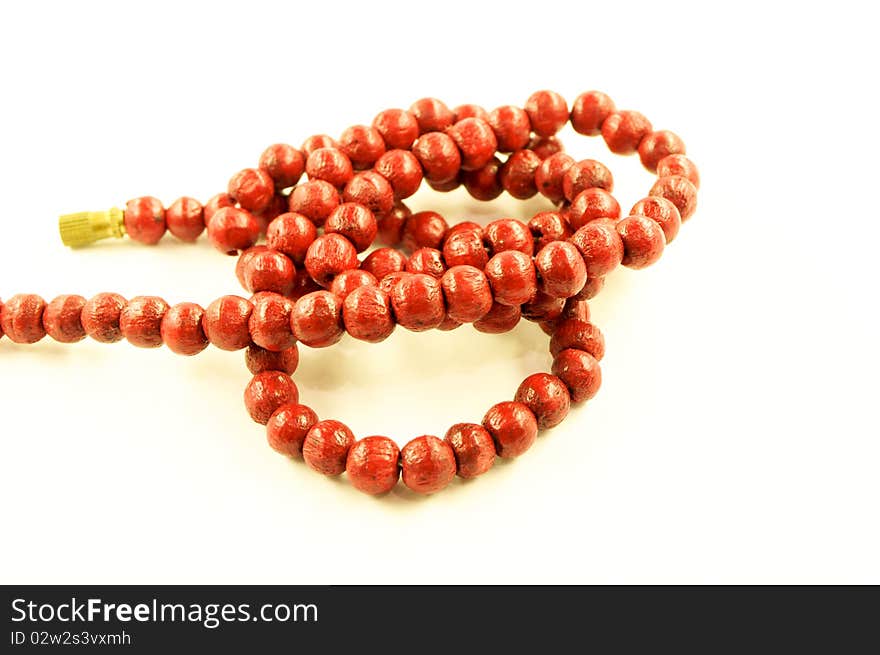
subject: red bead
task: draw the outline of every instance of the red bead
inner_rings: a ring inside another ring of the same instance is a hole
[[[289,257],[295,264],[302,265],[308,248],[317,236],[317,230],[314,224],[303,215],[292,212],[288,212],[278,216],[269,224],[266,233],[268,247]]]
[[[571,242],[578,250],[583,258],[588,278],[592,279],[603,276],[615,269],[622,262],[624,255],[624,245],[615,225],[609,221],[598,220],[587,224],[580,228],[571,238]]]
[[[358,125],[347,128],[342,134],[337,146],[350,160],[354,168],[361,170],[371,167],[385,151],[386,147],[381,133],[373,127],[362,125]]]
[[[265,233],[266,230],[271,221],[287,211],[289,202],[289,198],[281,194],[275,194],[268,207],[260,212],[253,214],[258,223],[261,233]]]
[[[267,292],[262,292],[254,295],[252,299],[253,307],[248,326],[251,338],[254,343],[265,349],[277,352],[285,350],[294,346],[297,341],[291,326],[291,317],[294,305],[293,301],[275,293]]]
[[[656,262],[662,254],[665,246],[665,238],[662,230],[658,224],[648,217],[635,215],[623,220],[615,226],[623,242],[624,248],[623,265],[633,269],[639,269],[644,268]]]
[[[303,443],[308,432],[318,421],[317,415],[310,407],[299,404],[285,404],[278,407],[267,422],[267,440],[271,448],[277,452],[290,457],[302,458]]]
[[[111,293],[100,293],[87,301],[83,308],[81,315],[81,321],[87,335],[96,341],[103,343],[114,343],[123,339],[119,324],[121,312],[127,305],[126,299],[119,294]]]
[[[324,288],[329,287],[334,277],[343,271],[358,268],[357,251],[350,241],[340,234],[331,233],[320,236],[309,246],[304,263],[305,267],[312,279]]]
[[[541,159],[532,150],[519,150],[510,155],[499,171],[499,180],[503,188],[512,196],[518,199],[527,199],[537,194],[537,188],[535,180],[536,172],[541,164]]]
[[[663,197],[657,196],[650,196],[637,202],[630,211],[630,215],[642,215],[647,216],[659,224],[664,233],[666,245],[671,243],[678,233],[681,225],[681,218],[678,210],[672,202]]]
[[[390,273],[404,270],[407,260],[406,256],[396,249],[388,247],[383,247],[375,250],[364,259],[360,266],[363,271],[371,273],[376,280],[380,280]]]
[[[165,212],[161,202],[153,197],[142,197],[127,201],[124,213],[124,224],[126,232],[132,239],[144,244],[151,245],[158,243],[164,234],[166,229]]]
[[[554,427],[563,421],[569,412],[571,401],[569,391],[563,382],[557,376],[544,373],[538,373],[529,376],[521,383],[515,395],[515,402],[523,404],[532,412],[535,417],[538,429],[542,430]]]
[[[342,302],[340,298],[328,291],[321,290],[304,295],[296,301],[291,317],[293,331],[297,339],[305,345],[315,348],[327,347],[336,343],[340,340],[343,334],[342,321]]]
[[[491,258],[485,268],[485,273],[490,284],[495,302],[513,306],[518,306],[531,300],[537,292],[537,279],[535,267],[530,256],[517,250],[502,251]]]
[[[454,122],[457,122],[466,118],[478,118],[487,122],[488,122],[489,113],[481,106],[474,104],[463,104],[453,108]]]
[[[531,127],[528,114],[523,109],[509,105],[496,108],[490,113],[488,121],[494,132],[497,140],[497,148],[499,152],[513,152],[525,148],[531,138]]]
[[[573,104],[570,119],[574,130],[581,134],[593,136],[600,134],[602,126],[607,117],[616,111],[615,104],[608,95],[598,91],[589,91],[580,95]]]
[[[447,315],[444,319],[436,328],[439,331],[451,331],[460,327],[461,327],[462,323],[456,321],[448,316]]]
[[[431,132],[421,136],[413,147],[412,152],[418,160],[423,170],[425,178],[430,182],[441,183],[453,181],[457,177],[461,167],[461,158],[459,150],[452,138],[441,132]]]
[[[572,233],[571,228],[560,212],[554,212],[541,212],[537,214],[530,219],[527,225],[529,230],[533,237],[534,243],[534,248],[539,249],[553,241],[563,240],[569,238]]]
[[[559,241],[546,244],[535,256],[535,264],[540,280],[540,287],[543,292],[551,296],[562,298],[568,298],[577,294],[585,284],[587,277],[587,272],[583,259],[575,246],[565,241]]]
[[[244,348],[251,343],[249,324],[253,309],[252,302],[238,296],[229,295],[217,299],[206,308],[203,320],[203,329],[210,342],[216,347],[222,350],[232,351]]]
[[[209,343],[202,326],[205,310],[200,306],[194,303],[181,303],[171,307],[165,314],[161,322],[160,329],[161,339],[171,351],[181,355],[190,356],[197,354],[205,349]]]
[[[395,245],[400,243],[405,223],[412,213],[404,203],[397,202],[390,212],[377,216],[378,231],[377,234],[377,242],[388,245]]]
[[[603,138],[611,151],[617,154],[631,154],[636,151],[642,139],[652,132],[652,126],[649,120],[639,112],[628,110],[622,110],[608,116],[603,123],[601,130]]]
[[[411,105],[410,111],[416,118],[419,128],[420,134],[437,131],[443,131],[453,123],[453,113],[443,102],[434,98],[422,98]]]
[[[581,293],[577,296],[567,299],[562,312],[556,319],[541,322],[539,325],[544,333],[552,337],[558,325],[569,319],[577,319],[588,322],[590,318],[590,311],[587,302],[580,299]],[[605,278],[596,278],[600,280]],[[588,285],[591,283],[588,279]]]
[[[395,323],[392,313],[389,295],[375,286],[362,286],[351,292],[345,299],[342,313],[345,330],[354,338],[372,343],[378,343],[390,336],[394,329]]]
[[[355,439],[350,429],[341,422],[333,420],[323,420],[314,424],[305,437],[302,450],[303,459],[308,466],[314,470],[325,475],[332,476],[338,475],[345,471],[347,457],[349,449],[354,445]]]
[[[245,353],[245,360],[248,370],[254,375],[266,371],[280,371],[292,376],[298,366],[299,360],[299,353],[296,344],[282,351],[270,351],[251,343]]]
[[[604,286],[604,277],[599,277],[595,278],[589,278],[586,284],[578,296],[578,300],[586,300],[594,298],[601,291]]]
[[[682,222],[688,220],[696,210],[697,204],[697,189],[691,181],[682,176],[668,176],[659,178],[650,190],[649,195],[662,197],[672,202],[679,211]]]
[[[213,246],[223,253],[235,254],[252,246],[257,241],[260,231],[259,224],[249,211],[230,207],[217,210],[210,219],[207,230],[209,239]]]
[[[388,180],[377,172],[371,170],[357,173],[346,186],[343,193],[343,198],[346,203],[357,203],[365,207],[374,213],[380,214],[390,211],[394,204],[394,191]]]
[[[484,229],[484,239],[491,255],[508,250],[517,250],[531,256],[534,250],[534,241],[528,228],[523,222],[510,218],[506,218],[490,222]]]
[[[542,161],[535,172],[534,179],[537,190],[544,196],[556,204],[564,200],[563,180],[566,172],[574,163],[574,159],[563,151],[549,156]]]
[[[363,205],[352,202],[346,202],[337,207],[328,218],[324,226],[325,234],[337,233],[347,238],[354,246],[357,252],[362,252],[370,247],[378,231],[377,222],[372,212]]]
[[[587,188],[576,195],[568,209],[567,216],[572,229],[576,230],[590,222],[598,219],[607,218],[616,221],[620,216],[620,206],[616,199],[607,191],[601,188]]]
[[[459,423],[450,427],[444,438],[454,452],[458,477],[470,479],[481,475],[489,470],[495,462],[496,456],[494,442],[490,434],[480,425],[472,423]]]
[[[289,296],[292,300],[296,300],[308,293],[320,290],[323,288],[313,280],[306,270],[300,270],[297,274],[294,283],[294,287]]]
[[[39,296],[35,294],[18,294],[8,299],[4,304],[0,305],[0,324],[3,333],[7,335],[12,342],[23,344],[32,344],[38,342],[47,334],[43,324],[43,316],[47,306],[45,301]]]
[[[519,402],[505,401],[492,406],[483,418],[482,425],[491,436],[494,441],[497,455],[503,458],[514,458],[526,452],[533,444],[536,439],[538,427],[535,415],[525,404]]]
[[[85,338],[86,334],[81,317],[86,301],[81,295],[61,295],[52,300],[45,308],[42,317],[42,324],[47,334],[55,340],[61,343],[72,343],[77,342]]]
[[[587,352],[593,356],[597,361],[601,361],[605,352],[605,344],[603,335],[592,323],[578,319],[572,318],[559,322],[551,338],[549,347],[551,355],[555,357],[563,350],[573,348]]]
[[[401,237],[401,244],[404,249],[411,252],[419,248],[426,247],[440,249],[449,226],[440,214],[431,211],[417,212],[409,217],[404,226]]]
[[[458,147],[461,154],[461,169],[466,170],[477,170],[486,165],[494,156],[497,146],[495,135],[490,125],[484,120],[477,118],[466,118],[457,122],[445,131],[450,136]]]
[[[685,154],[686,150],[685,145],[681,138],[673,132],[666,130],[651,132],[641,140],[638,147],[639,157],[644,167],[651,172],[655,172],[659,161],[670,154]]]
[[[346,462],[346,473],[351,484],[358,490],[371,495],[376,495],[387,493],[397,484],[399,477],[399,464],[400,450],[394,441],[385,436],[370,436],[362,439],[354,444],[349,450]]]
[[[272,179],[276,189],[281,190],[294,186],[300,180],[305,168],[305,157],[301,151],[288,144],[273,144],[264,150],[259,159],[259,167],[267,173]]]
[[[520,308],[516,306],[504,305],[495,301],[488,312],[482,317],[473,323],[475,329],[481,333],[496,334],[505,333],[514,329],[521,319],[521,312]]]
[[[453,236],[462,232],[476,232],[482,241],[483,235],[483,229],[481,225],[472,221],[463,221],[452,226],[447,230],[444,241],[444,245]]]
[[[557,319],[562,313],[566,302],[564,298],[558,298],[547,294],[540,290],[538,290],[531,300],[521,306],[522,318],[536,322],[541,322]]]
[[[450,267],[441,279],[441,283],[449,317],[461,323],[469,323],[480,319],[491,309],[493,301],[491,287],[483,271],[472,266],[464,265]]]
[[[331,136],[324,134],[314,135],[306,139],[301,146],[301,151],[306,159],[316,150],[322,148],[338,148],[337,142]]]
[[[601,371],[597,360],[587,352],[573,348],[563,350],[557,354],[553,361],[551,372],[561,379],[569,390],[572,402],[578,403],[591,399],[596,395],[601,385]]]
[[[352,162],[342,151],[335,148],[319,148],[309,155],[306,162],[306,171],[310,180],[320,179],[329,183],[338,189],[342,188],[353,178],[353,169]]]
[[[698,189],[700,185],[700,177],[696,165],[683,155],[673,154],[665,157],[658,162],[656,170],[658,177],[677,176],[681,176],[687,178]]]
[[[169,308],[168,304],[161,298],[152,296],[139,296],[131,299],[120,314],[119,325],[123,336],[134,346],[145,348],[154,348],[162,345],[161,326],[165,314]]]
[[[499,175],[503,163],[497,157],[493,157],[486,165],[479,169],[471,171],[466,171],[462,173],[462,181],[469,194],[476,199],[482,201],[488,201],[497,198],[503,191]]]
[[[180,197],[165,212],[165,219],[168,231],[178,238],[184,241],[195,241],[205,228],[205,221],[203,207],[197,200],[189,197]]]
[[[452,234],[448,234],[443,244],[443,257],[447,266],[468,265],[481,269],[485,267],[488,261],[488,254],[484,245],[482,231],[470,230],[458,230]]]
[[[268,248],[261,251],[250,254],[243,265],[242,275],[245,288],[252,293],[267,291],[287,295],[292,291],[295,281],[296,271],[293,263],[287,256],[277,251]]]
[[[297,387],[289,375],[280,371],[270,370],[256,373],[246,387],[244,394],[245,405],[252,419],[256,422],[265,425],[276,410],[283,405],[298,403],[299,396]]]
[[[362,286],[378,286],[378,279],[371,273],[362,269],[353,269],[342,272],[335,277],[330,287],[330,291],[341,300],[344,301],[349,294],[356,289]]]
[[[339,194],[334,186],[325,180],[311,180],[294,187],[289,197],[289,211],[301,214],[313,222],[318,227],[322,226],[327,218],[341,201]]]
[[[210,198],[203,208],[203,217],[205,226],[207,226],[216,211],[223,208],[235,206],[235,200],[227,193],[220,193]]]
[[[397,283],[398,281],[411,276],[414,274],[404,271],[399,271],[397,272],[392,272],[387,274],[379,281],[378,288],[390,295],[393,288]]]
[[[404,446],[400,454],[403,482],[408,488],[417,493],[424,494],[430,494],[441,490],[447,486],[456,475],[456,461],[454,452],[449,443],[431,435],[423,435],[412,440]]]
[[[423,178],[423,173],[421,165],[415,155],[407,150],[390,150],[380,157],[375,166],[375,171],[388,181],[396,198],[401,199],[411,196],[418,190]]]
[[[553,136],[549,137],[533,137],[527,146],[527,149],[532,150],[542,161],[553,155],[563,151],[563,145],[557,137]]]
[[[561,95],[552,91],[542,90],[532,94],[526,102],[525,109],[530,121],[532,131],[539,136],[546,137],[553,136],[568,122],[569,114],[567,103]]]
[[[379,133],[388,149],[397,149],[408,150],[419,136],[419,126],[415,116],[410,112],[400,109],[390,109],[380,112],[374,119],[372,125]]]
[[[443,290],[439,281],[429,275],[403,273],[405,274],[391,274],[400,276],[392,286],[389,293],[391,299],[393,311],[399,325],[409,330],[417,332],[432,329],[440,325],[446,316]]]
[[[438,279],[442,278],[447,269],[442,252],[434,248],[419,248],[413,252],[407,261],[405,267],[406,271],[412,273],[421,273],[426,274]]]
[[[227,192],[244,209],[250,212],[260,212],[268,207],[274,195],[275,188],[273,179],[265,170],[248,168],[237,173],[229,180]]]
[[[613,177],[609,169],[596,160],[586,159],[573,164],[567,169],[563,178],[563,191],[566,199],[572,201],[581,192],[590,188],[601,188],[609,192],[613,191]]]

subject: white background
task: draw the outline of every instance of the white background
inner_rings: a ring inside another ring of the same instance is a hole
[[[0,22],[0,181],[2,185],[0,295],[116,292],[207,304],[222,293],[242,293],[233,276],[234,259],[166,237],[156,249],[118,241],[75,252],[62,248],[55,227],[58,213],[119,205],[137,195],[208,197],[223,189],[231,174],[254,163],[264,146],[369,122],[377,112],[430,94],[454,104],[522,104],[532,91],[549,87],[571,99],[594,87],[683,136],[703,178],[698,211],[658,264],[644,271],[617,271],[591,308],[608,341],[602,392],[519,459],[428,499],[400,491],[376,500],[273,453],[240,402],[248,377],[241,354],[209,350],[192,359],[127,345],[0,344],[0,581],[7,583],[837,583],[880,582],[877,305],[878,163],[877,41],[872,19],[844,3],[742,3],[726,9],[712,3],[458,3],[280,3],[188,4],[6,3]],[[529,323],[509,335],[488,337],[472,330],[416,335],[400,330],[379,347],[347,340],[326,352],[303,349],[297,380],[305,404],[348,423],[358,435],[389,434],[401,442],[460,421],[478,421],[490,404],[510,398],[523,376],[549,367],[545,336]],[[461,191],[442,197],[428,189],[410,203],[416,209],[440,208],[452,221],[528,215],[544,205],[504,199],[480,205]],[[652,180],[636,160],[608,155],[603,143],[565,132],[562,138],[576,157],[595,155],[612,166],[624,211],[647,192]]]

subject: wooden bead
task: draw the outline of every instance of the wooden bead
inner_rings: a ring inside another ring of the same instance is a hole
[[[601,133],[608,147],[613,153],[625,155],[634,153],[638,148],[642,139],[652,132],[652,126],[649,120],[639,112],[628,110],[621,110],[608,116],[602,124]]]
[[[290,299],[294,301],[309,293],[316,291],[321,290],[321,286],[317,284],[305,270],[300,270],[297,275],[294,283],[294,287],[289,296]]]
[[[452,226],[447,230],[444,241],[444,245],[453,236],[461,232],[474,232],[479,235],[481,241],[483,237],[483,229],[481,225],[472,221],[463,221]]]
[[[221,193],[213,196],[205,203],[203,210],[203,215],[205,226],[207,226],[216,211],[223,208],[235,206],[235,200],[227,193]]]
[[[338,141],[338,147],[349,159],[355,169],[362,170],[371,167],[386,150],[386,146],[382,135],[376,128],[363,125],[356,125],[348,128],[343,132]]]
[[[618,220],[620,216],[620,206],[616,199],[607,191],[601,188],[588,188],[577,194],[568,209],[567,218],[572,229],[577,230],[592,221],[604,218]]]
[[[351,292],[344,300],[342,314],[345,330],[354,338],[371,343],[377,343],[386,339],[394,330],[395,324],[389,295],[375,286],[362,286]]]
[[[624,257],[624,244],[613,222],[598,220],[586,224],[575,232],[570,241],[577,249],[583,258],[588,278],[592,279],[603,276],[612,271],[621,263]]]
[[[561,95],[552,91],[542,90],[532,94],[527,101],[524,108],[528,115],[532,131],[536,134],[543,137],[553,136],[565,125],[569,117],[569,112],[567,103]]]
[[[587,273],[583,258],[577,248],[569,242],[559,241],[546,244],[535,256],[535,264],[540,280],[540,289],[548,295],[561,298],[568,298],[577,294],[586,283]]]
[[[458,423],[450,427],[444,438],[451,447],[455,457],[456,467],[458,476],[465,479],[472,479],[488,471],[494,463],[496,456],[494,442],[490,434],[480,425],[472,423]]]
[[[489,115],[489,123],[495,133],[498,152],[513,152],[525,148],[530,140],[531,132],[531,127],[528,115],[523,109],[514,106],[509,105],[495,108]]]
[[[452,125],[454,116],[452,112],[444,102],[434,98],[422,98],[413,103],[409,110],[416,119],[419,127],[420,134],[444,130]]]
[[[247,290],[253,293],[267,291],[287,295],[292,291],[296,275],[296,271],[291,259],[278,251],[267,248],[267,249],[252,253],[247,258],[242,267],[242,275],[244,286]]]
[[[46,301],[36,294],[19,294],[11,297],[0,308],[0,323],[2,330],[11,341],[21,344],[34,344],[47,335],[43,323],[43,315],[46,308]]]
[[[123,339],[119,324],[121,312],[127,304],[126,299],[119,294],[111,293],[100,293],[87,301],[83,308],[81,315],[81,320],[87,335],[99,343],[114,343]]]
[[[357,252],[362,252],[370,247],[376,235],[378,228],[376,220],[372,212],[360,203],[346,202],[338,206],[327,219],[324,228],[325,235],[334,233],[343,235],[355,248]]]
[[[331,136],[324,134],[309,136],[303,143],[300,148],[305,158],[307,158],[316,150],[322,148],[338,148],[337,142]]]
[[[686,178],[698,189],[700,185],[700,179],[698,170],[696,166],[693,162],[683,155],[677,154],[672,154],[663,158],[658,162],[656,172],[658,177],[677,176],[681,176]]]
[[[438,250],[434,248],[419,248],[412,253],[408,259],[405,266],[406,271],[412,273],[421,273],[429,275],[435,278],[440,279],[446,271],[447,267],[443,254]]]
[[[446,315],[443,290],[440,281],[428,275],[422,274],[399,273],[394,275],[401,276],[394,283],[389,292],[391,298],[392,308],[398,324],[411,331],[419,332],[435,328],[443,321]]]
[[[336,276],[331,284],[330,291],[342,301],[353,291],[362,286],[378,286],[378,279],[371,273],[365,270],[359,269],[351,269],[353,270],[344,271]]]
[[[381,436],[369,436],[358,441],[349,450],[346,461],[346,473],[351,484],[358,490],[371,495],[376,495],[387,493],[397,484],[400,473],[400,451],[396,443],[387,437]]]
[[[530,256],[517,250],[509,250],[498,253],[490,259],[485,268],[485,273],[490,285],[495,302],[506,305],[517,306],[530,301],[535,295],[537,291],[537,276],[534,264]]]
[[[564,148],[562,143],[556,136],[546,137],[535,136],[529,142],[527,149],[532,150],[542,161],[555,154],[562,152]]]
[[[259,168],[265,171],[272,179],[276,188],[280,190],[294,186],[300,179],[305,169],[305,156],[301,151],[288,144],[273,144],[264,150],[259,159]]]
[[[615,104],[608,95],[598,91],[589,91],[579,95],[573,104],[570,119],[574,130],[581,134],[592,136],[600,134],[602,126],[607,117],[616,111]]]
[[[563,177],[563,191],[566,199],[573,201],[576,196],[586,189],[595,188],[600,188],[609,192],[613,191],[613,176],[608,168],[596,160],[587,159],[575,163],[568,167]]]
[[[658,223],[664,234],[666,244],[671,243],[678,233],[681,225],[681,218],[678,209],[672,202],[661,196],[650,196],[637,202],[630,211],[630,215],[644,215]]]
[[[86,332],[83,326],[81,317],[86,301],[81,295],[61,295],[52,300],[45,308],[42,315],[42,323],[46,333],[56,341],[63,343],[75,343],[85,338]]]
[[[481,106],[474,104],[463,104],[453,108],[454,122],[457,122],[466,118],[478,118],[487,122],[488,123],[489,112]]]
[[[374,118],[372,125],[379,133],[388,149],[397,149],[408,150],[419,136],[419,123],[411,112],[400,109],[388,109],[381,112]]]
[[[687,221],[697,209],[697,189],[690,180],[682,176],[673,175],[659,178],[650,190],[649,195],[662,197],[672,202],[678,209],[682,222]]]
[[[412,214],[408,207],[402,202],[397,202],[391,211],[377,217],[378,230],[377,235],[377,243],[384,244],[390,246],[400,243],[406,221]]]
[[[561,314],[565,306],[565,299],[551,296],[540,290],[538,290],[531,300],[521,306],[522,317],[530,321],[539,322],[551,320],[558,318]]]
[[[288,212],[280,215],[270,222],[266,232],[267,243],[268,247],[287,256],[297,265],[302,265],[308,248],[317,237],[317,230],[314,224],[304,215],[293,212]]]
[[[338,189],[343,188],[351,179],[354,173],[351,161],[342,151],[336,148],[318,148],[308,155],[306,162],[306,172],[310,180],[324,180]]]
[[[601,361],[605,352],[605,345],[604,338],[600,330],[589,322],[575,318],[570,318],[558,323],[550,341],[549,348],[551,355],[555,358],[563,349],[574,348],[590,353],[597,361]]]
[[[131,299],[120,314],[119,325],[123,336],[134,346],[145,348],[153,348],[162,346],[161,325],[164,317],[169,308],[168,304],[161,298],[152,296],[139,296]]]
[[[482,201],[488,201],[496,198],[504,191],[499,178],[502,163],[497,157],[493,157],[486,165],[479,169],[470,171],[466,171],[462,173],[462,182],[470,195],[476,199]]]
[[[329,287],[334,277],[343,271],[358,268],[359,264],[355,247],[350,241],[340,234],[330,233],[318,237],[309,247],[305,258],[304,265],[312,279],[324,288]]]
[[[562,313],[555,319],[541,322],[539,325],[544,333],[552,337],[558,326],[563,322],[570,319],[576,319],[589,322],[590,318],[590,312],[588,304],[585,300],[581,300],[577,295],[566,300]]]
[[[569,238],[572,234],[572,230],[568,223],[563,217],[562,213],[553,211],[536,213],[529,221],[527,226],[533,238],[534,245],[534,249],[539,250],[552,241],[564,240]]]
[[[663,232],[658,223],[647,217],[635,215],[618,222],[616,229],[622,240],[624,248],[623,265],[633,269],[639,269],[644,268],[656,262],[662,254],[665,246],[665,240]]]
[[[169,206],[165,212],[165,219],[168,231],[181,240],[189,242],[196,240],[205,229],[206,224],[202,205],[198,200],[188,197],[181,197]]]
[[[384,176],[374,170],[358,172],[348,183],[343,192],[343,200],[347,203],[357,203],[375,214],[380,214],[390,211],[394,204],[395,196],[393,187]]]
[[[268,350],[279,352],[290,348],[297,342],[291,326],[291,318],[294,304],[292,300],[278,294],[269,292],[259,292],[252,297],[253,310],[250,316],[248,326],[251,339],[257,345]]]
[[[504,305],[495,301],[488,312],[482,317],[473,323],[475,329],[480,332],[490,334],[497,334],[509,332],[514,329],[521,319],[521,312],[520,308],[516,306]]]
[[[404,271],[390,272],[379,281],[378,287],[390,295],[394,286],[401,280],[411,276],[414,274]]]
[[[419,248],[426,247],[440,250],[449,226],[440,214],[430,211],[414,213],[407,220],[402,231],[401,244],[404,250],[411,252]]]
[[[294,336],[302,343],[313,348],[327,347],[336,343],[340,340],[343,334],[342,321],[342,301],[331,292],[322,290],[307,294],[296,301],[291,318]]]
[[[579,403],[593,398],[601,385],[601,371],[597,360],[587,352],[573,348],[563,350],[557,354],[553,361],[551,372],[561,379],[569,390],[572,402]]]
[[[191,356],[197,354],[205,349],[209,342],[201,325],[206,311],[200,306],[194,303],[180,303],[168,309],[161,321],[160,330],[161,339],[171,351],[184,356]]]
[[[252,302],[238,296],[228,295],[217,299],[206,308],[203,320],[203,329],[210,343],[221,350],[232,351],[243,349],[251,343],[249,324],[253,309]]]
[[[400,454],[403,482],[408,488],[417,493],[424,494],[430,494],[441,490],[447,486],[456,475],[456,461],[454,452],[449,443],[431,435],[424,435],[415,438],[405,445]]]
[[[254,375],[266,371],[280,371],[290,375],[294,374],[299,362],[299,353],[296,344],[282,351],[270,351],[252,343],[245,352],[245,360],[248,370]]]
[[[515,152],[510,155],[499,171],[499,180],[503,189],[516,199],[528,199],[535,195],[538,190],[535,182],[536,172],[543,161],[531,150],[523,149]]]
[[[404,254],[393,248],[386,247],[376,249],[365,258],[359,267],[363,270],[370,273],[374,276],[376,280],[380,280],[389,273],[401,271],[405,269],[407,258]]]
[[[523,222],[510,218],[506,218],[490,222],[484,229],[484,240],[491,256],[507,250],[518,250],[530,256],[534,253],[534,241],[528,228]]]
[[[389,182],[396,199],[404,199],[414,194],[420,186],[423,179],[423,169],[416,156],[410,151],[397,149],[388,151],[380,157],[375,166],[375,171]]]
[[[480,269],[466,265],[460,265],[449,268],[441,279],[441,283],[449,317],[461,323],[473,322],[483,317],[492,308],[492,291],[486,276]]]
[[[154,245],[160,240],[166,231],[165,212],[161,202],[156,198],[147,196],[127,201],[124,213],[124,224],[127,235],[134,240],[147,245]]]
[[[247,168],[235,174],[229,181],[227,191],[230,196],[244,209],[250,212],[259,212],[267,208],[272,200],[275,190],[274,182],[270,175],[264,170],[251,168]]]
[[[239,250],[244,250],[254,245],[259,236],[260,226],[254,217],[249,211],[232,207],[218,209],[212,216],[207,227],[208,237],[213,246],[221,252],[228,254],[237,254]]]
[[[412,152],[418,160],[423,170],[425,179],[430,182],[441,183],[453,181],[458,175],[461,167],[461,156],[458,148],[452,138],[441,132],[431,132],[421,136],[413,146]]]
[[[543,430],[554,427],[563,421],[569,412],[571,401],[569,391],[563,382],[557,376],[544,373],[538,373],[529,376],[521,383],[516,392],[514,400],[528,407],[535,417],[538,429]]]
[[[444,319],[436,328],[439,331],[451,331],[460,327],[463,324],[451,318],[447,315]]]
[[[484,245],[482,230],[458,230],[451,234],[447,234],[443,247],[443,257],[447,266],[468,265],[481,269],[485,267],[488,261],[488,254]]]
[[[456,123],[446,130],[446,134],[450,136],[457,146],[461,154],[461,169],[466,170],[476,170],[482,168],[494,157],[497,146],[496,137],[490,125],[484,120],[477,118],[464,118]]]
[[[303,443],[302,455],[305,462],[312,469],[325,475],[332,476],[338,475],[345,471],[348,452],[355,442],[354,435],[346,425],[336,420],[323,420],[314,424],[308,432]]]
[[[266,425],[267,429],[267,440],[271,448],[279,453],[290,457],[301,458],[303,445],[306,436],[309,431],[318,421],[318,415],[309,407],[301,404],[289,403],[278,407],[270,417]]]
[[[651,132],[641,140],[638,147],[638,151],[641,162],[646,169],[652,172],[656,172],[659,161],[665,157],[672,154],[685,154],[686,150],[685,145],[681,138],[673,132],[666,130]]]
[[[562,202],[565,197],[563,183],[566,172],[576,161],[565,152],[560,152],[543,159],[535,172],[534,177],[536,187],[539,192],[554,203]]]
[[[340,196],[336,188],[327,181],[318,179],[299,184],[292,189],[289,198],[289,208],[290,212],[301,214],[311,221],[317,227],[322,226],[328,217],[341,201]]]
[[[536,439],[538,427],[535,416],[529,408],[523,403],[511,401],[505,401],[492,406],[483,418],[482,425],[491,436],[494,442],[497,455],[503,458],[514,458],[526,452],[533,444]]]
[[[289,375],[283,372],[270,370],[256,373],[246,387],[244,394],[245,405],[251,417],[255,422],[265,425],[276,410],[283,405],[290,404],[297,404],[299,396],[297,387]]]
[[[584,287],[577,297],[578,300],[586,300],[594,298],[601,291],[604,286],[604,277],[594,277],[592,278],[588,278],[588,280]]]

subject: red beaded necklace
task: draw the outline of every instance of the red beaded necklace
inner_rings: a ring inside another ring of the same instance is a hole
[[[450,108],[432,97],[419,100],[407,110],[389,109],[378,114],[371,125],[348,127],[337,141],[323,134],[307,138],[300,149],[278,143],[264,150],[258,165],[233,175],[227,190],[204,204],[184,196],[166,208],[153,196],[130,200],[124,209],[62,216],[59,227],[64,244],[77,247],[111,235],[156,245],[167,231],[182,241],[195,241],[207,227],[207,238],[220,252],[239,255],[235,274],[252,297],[223,296],[206,307],[186,302],[170,307],[162,298],[102,293],[88,300],[77,295],[62,295],[47,303],[35,294],[20,294],[0,303],[0,334],[17,343],[35,343],[47,335],[65,344],[89,337],[105,344],[122,340],[147,349],[166,345],[177,354],[195,355],[211,344],[223,350],[246,350],[246,365],[253,375],[243,395],[251,418],[266,426],[269,446],[328,476],[345,473],[355,488],[373,495],[389,491],[399,480],[418,494],[442,490],[456,475],[469,479],[488,471],[496,457],[514,458],[529,450],[539,431],[560,424],[574,404],[591,399],[600,387],[604,338],[591,322],[587,301],[602,289],[604,277],[620,264],[637,270],[655,262],[695,210],[699,175],[677,134],[658,130],[639,112],[618,110],[608,96],[595,90],[581,94],[570,109],[559,93],[538,91],[522,107],[504,106],[489,112],[474,104]],[[304,404],[291,377],[299,362],[298,342],[313,348],[332,346],[345,334],[372,343],[388,338],[397,324],[410,331],[453,330],[468,322],[483,333],[511,331],[522,318],[538,323],[550,337],[551,373],[532,374],[521,383],[513,400],[493,405],[479,423],[456,423],[442,439],[427,434],[411,440],[401,449],[387,436],[369,436],[359,440],[338,420],[322,420]],[[542,194],[555,206],[524,222],[506,218],[481,226],[470,221],[451,226],[435,211],[410,212],[403,200],[415,193],[424,179],[435,190],[448,191],[462,185],[477,200],[492,200],[505,191],[519,200]],[[602,135],[612,153],[638,154],[644,166],[659,179],[622,221],[610,170],[592,158],[577,162],[564,152],[555,135],[568,120],[580,135]],[[382,245],[359,260],[375,243]]]

